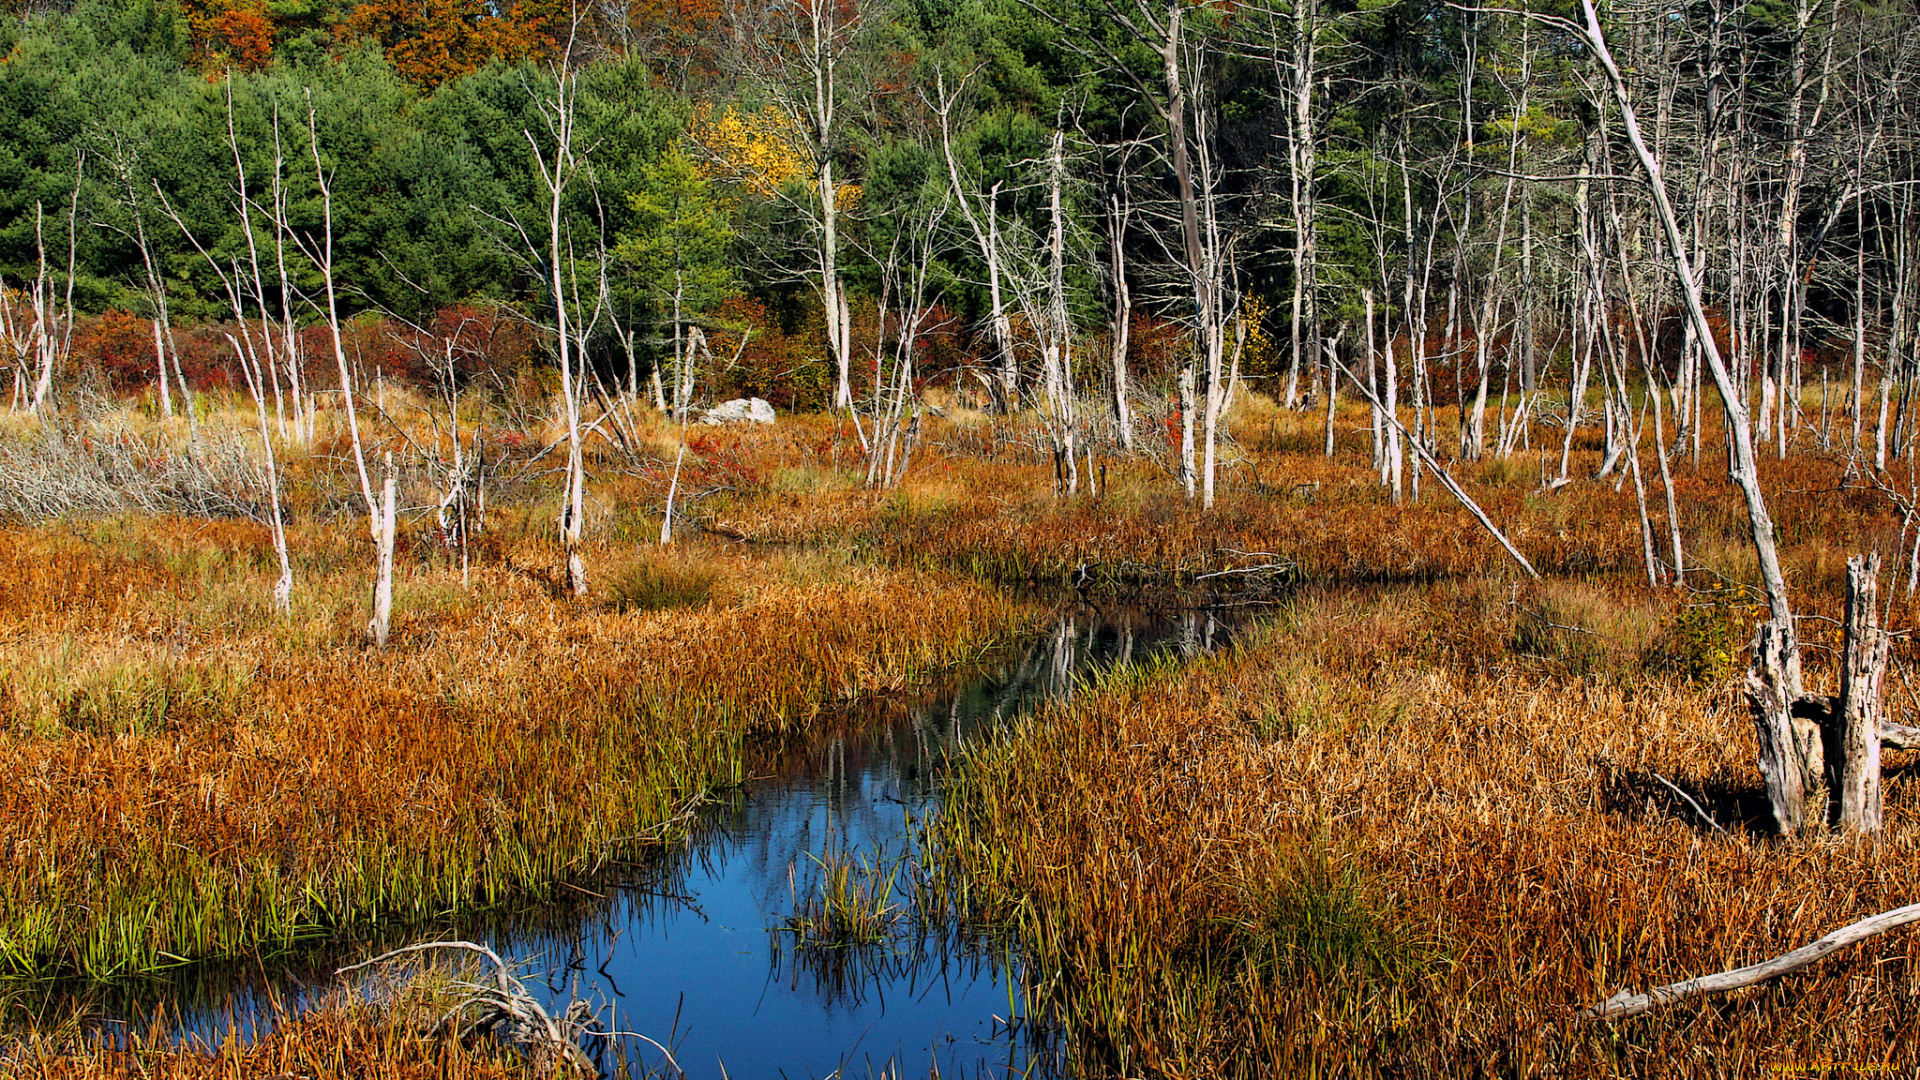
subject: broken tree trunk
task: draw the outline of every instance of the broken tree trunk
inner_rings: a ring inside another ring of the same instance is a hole
[[[384,463],[384,476],[380,514],[376,521],[377,567],[374,613],[371,627],[377,648],[384,650],[387,644],[392,602],[392,581],[395,547],[395,476],[391,452],[387,452]]]
[[[1810,783],[1820,775],[1822,757],[1818,722],[1803,709],[1794,709],[1801,700],[1797,644],[1791,623],[1773,619],[1759,625],[1752,648],[1753,657],[1746,679],[1746,693],[1759,744],[1759,767],[1779,831],[1783,836],[1797,836],[1807,824],[1807,807]]]
[[[1789,790],[1776,797],[1776,783],[1783,788],[1797,779],[1802,816],[1793,824],[1780,820],[1784,835],[1825,823],[1844,833],[1867,835],[1881,831],[1880,755],[1883,743],[1899,749],[1920,748],[1920,729],[1892,722],[1883,715],[1884,674],[1891,657],[1891,638],[1878,624],[1876,605],[1880,556],[1876,553],[1849,559],[1839,695],[1800,694],[1786,697],[1783,680],[1765,677],[1781,668],[1771,624],[1762,625],[1746,690],[1762,743],[1761,768],[1776,808],[1794,801]],[[1825,783],[1824,817],[1813,821],[1816,794]]]
[[[1828,783],[1833,807],[1833,823],[1842,833],[1875,834],[1881,829],[1880,733],[1883,680],[1890,650],[1890,636],[1878,626],[1876,607],[1880,555],[1876,553],[1849,558],[1845,615],[1845,637],[1838,702],[1823,733]]]

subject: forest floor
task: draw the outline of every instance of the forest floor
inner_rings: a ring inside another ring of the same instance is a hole
[[[1034,976],[1031,1013],[1066,1027],[1082,1075],[1727,1075],[1920,1067],[1920,946],[1896,934],[1745,994],[1685,1003],[1616,1026],[1576,1023],[1575,1013],[1609,996],[1765,959],[1913,897],[1901,891],[1920,846],[1911,760],[1888,755],[1887,831],[1877,844],[1772,838],[1738,677],[1754,614],[1745,520],[1716,448],[1674,462],[1688,587],[1649,586],[1632,480],[1593,479],[1601,448],[1576,443],[1568,486],[1544,491],[1560,442],[1458,469],[1460,481],[1544,576],[1531,580],[1437,483],[1396,506],[1369,465],[1364,413],[1342,414],[1337,457],[1325,457],[1320,417],[1244,405],[1217,506],[1204,511],[1178,491],[1156,452],[1096,464],[1099,490],[1060,497],[1050,457],[978,416],[932,420],[901,488],[866,488],[851,425],[820,417],[693,432],[680,484],[693,495],[674,545],[656,543],[678,430],[653,423],[629,453],[593,461],[586,555],[593,595],[565,596],[552,532],[558,497],[539,431],[489,433],[500,467],[466,569],[434,522],[430,470],[409,474],[392,638],[383,652],[368,640],[372,550],[337,436],[286,467],[296,581],[291,614],[273,613],[270,530],[256,519],[119,509],[10,521],[0,533],[0,978],[117,978],[193,959],[266,955],[353,930],[540,897],[619,855],[675,840],[675,821],[694,800],[740,780],[743,741],[758,733],[801,735],[831,702],[901,688],[1034,626],[1059,595],[1213,598],[1236,571],[1279,562],[1295,568],[1274,619],[1219,657],[1118,675],[970,753],[933,839],[952,904],[1017,931]],[[408,1011],[344,998],[257,1042],[189,1052],[87,1048],[55,1020],[0,1040],[0,1066],[21,1076],[499,1076],[528,1066],[492,1047],[428,1043]],[[1765,480],[1801,611],[1837,618],[1846,556],[1875,548],[1889,556],[1890,627],[1912,627],[1900,509],[1885,492],[1848,483],[1842,457],[1811,452],[1769,464]],[[123,414],[67,432],[65,454],[151,453],[179,431]],[[1827,689],[1835,628],[1808,621],[1810,688]],[[1889,693],[1898,720],[1920,708],[1905,638]],[[1657,470],[1646,464],[1656,547],[1667,547]],[[15,474],[71,458],[13,450]]]

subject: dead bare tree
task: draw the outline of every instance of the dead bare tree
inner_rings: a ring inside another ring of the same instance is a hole
[[[1871,831],[1879,824],[1877,802],[1857,775],[1866,760],[1878,761],[1878,708],[1865,702],[1878,691],[1879,676],[1870,673],[1875,661],[1884,665],[1885,649],[1869,617],[1849,620],[1858,641],[1847,641],[1847,674],[1842,678],[1852,700],[1828,703],[1804,694],[1798,637],[1768,507],[1758,478],[1754,434],[1744,395],[1719,347],[1686,238],[1672,203],[1660,161],[1647,142],[1626,83],[1614,59],[1592,0],[1582,0],[1580,22],[1537,13],[1529,16],[1573,33],[1592,50],[1652,205],[1699,350],[1721,396],[1728,436],[1731,478],[1741,494],[1770,616],[1757,630],[1746,688],[1761,748],[1760,768],[1778,828],[1789,838],[1802,834],[1828,818],[1847,831]],[[1875,557],[1850,569],[1850,594],[1872,596],[1879,560]],[[1823,816],[1809,803],[1830,775],[1829,795],[1839,801]]]
[[[179,368],[178,350],[173,331],[167,290],[158,263],[158,254],[146,230],[142,191],[136,175],[141,157],[139,149],[118,132],[102,132],[99,137],[102,143],[106,169],[114,182],[115,199],[130,217],[131,230],[118,224],[100,222],[95,224],[112,229],[133,242],[141,260],[146,294],[152,307],[151,323],[156,365],[155,387],[158,391],[162,415],[171,419],[174,414],[172,395],[175,374]],[[179,382],[184,401],[188,399],[183,376]]]
[[[544,260],[547,265],[555,317],[557,359],[561,374],[562,409],[567,429],[567,459],[564,495],[559,527],[569,589],[576,596],[587,595],[586,573],[581,549],[584,523],[584,456],[580,410],[585,358],[569,322],[569,246],[564,198],[569,187],[583,167],[576,144],[578,74],[565,66],[556,71],[553,97],[535,99],[551,145],[545,148],[532,130],[523,131],[548,198]]]
[[[928,104],[938,120],[949,193],[939,206],[957,205],[986,264],[991,306],[990,324],[997,354],[997,380],[989,380],[1000,406],[1010,409],[1019,396],[1017,351],[1012,318],[1018,312],[1038,359],[1038,375],[1032,401],[1054,459],[1056,488],[1060,494],[1075,494],[1081,487],[1079,454],[1082,442],[1073,369],[1074,328],[1070,317],[1066,272],[1070,233],[1064,204],[1068,167],[1064,116],[1058,118],[1043,160],[1021,164],[1037,167],[1040,174],[1030,184],[1047,192],[1045,233],[1016,216],[1002,223],[1000,201],[1006,193],[999,182],[983,193],[964,177],[953,143],[953,116],[960,103],[965,79],[949,94],[942,75],[938,80],[938,97]],[[1123,355],[1118,377],[1124,379]]]
[[[1578,33],[1592,49],[1610,89],[1621,122],[1665,234],[1666,247],[1701,350],[1721,396],[1730,442],[1731,477],[1743,498],[1771,618],[1758,629],[1747,687],[1761,746],[1760,766],[1777,822],[1784,835],[1797,835],[1806,825],[1810,772],[1820,761],[1817,726],[1795,716],[1794,707],[1803,695],[1800,653],[1792,608],[1781,568],[1771,517],[1759,482],[1752,429],[1743,398],[1718,347],[1686,241],[1669,197],[1661,165],[1646,143],[1623,77],[1614,61],[1592,0],[1582,0],[1583,24],[1564,24]]]
[[[272,108],[273,149],[270,216],[273,225],[274,255],[280,314],[279,320],[280,350],[286,369],[294,416],[293,435],[299,442],[310,443],[314,436],[317,417],[317,403],[304,371],[303,355],[293,314],[295,289],[288,271],[287,250],[290,240],[299,246],[288,215],[287,165],[282,134],[280,110],[277,101]]]
[[[11,294],[0,279],[0,331],[13,353],[15,372],[14,407],[44,418],[51,412],[55,373],[63,366],[70,351],[74,320],[73,294],[77,255],[77,220],[86,160],[84,151],[76,157],[74,187],[68,207],[68,254],[63,295],[47,256],[44,204],[36,200],[34,207],[36,273],[32,282]]]
[[[376,525],[377,566],[373,613],[370,630],[377,647],[385,650],[391,622],[393,574],[396,533],[396,475],[391,451],[384,453],[382,493],[379,516]]]
[[[935,299],[929,293],[929,273],[933,263],[935,239],[950,200],[943,198],[929,208],[924,220],[907,223],[910,235],[896,237],[887,256],[880,261],[884,283],[880,314],[880,334],[875,344],[875,379],[871,406],[873,425],[865,480],[869,487],[896,487],[904,477],[920,434],[921,409],[915,389],[918,338],[932,328],[926,324]],[[892,335],[887,335],[887,294],[897,294],[900,298]]]
[[[1133,416],[1130,400],[1128,357],[1132,315],[1132,296],[1127,280],[1126,255],[1126,238],[1131,212],[1127,175],[1127,155],[1124,147],[1120,153],[1108,202],[1109,275],[1113,306],[1110,328],[1111,391],[1115,426],[1121,449],[1130,455],[1134,449]]]
[[[805,156],[810,176],[802,199],[777,188],[770,192],[805,218],[810,232],[815,276],[836,375],[833,407],[852,409],[852,322],[841,260],[846,230],[845,179],[840,172],[852,116],[858,109],[865,72],[864,53],[884,22],[876,0],[802,0],[792,3],[769,3],[762,0],[734,0],[727,10],[738,44],[737,73],[779,112]]]
[[[1378,398],[1366,382],[1355,377],[1329,349],[1328,362],[1336,372],[1344,373],[1362,395],[1377,409],[1384,420],[1398,429],[1415,452],[1445,488],[1475,519],[1529,577],[1538,579],[1541,575],[1484,510],[1451,476],[1429,450],[1410,434],[1398,418],[1383,407]]]
[[[1523,20],[1523,38],[1517,91],[1514,95],[1506,168],[1492,250],[1491,263],[1483,289],[1482,304],[1475,329],[1474,362],[1477,375],[1477,387],[1468,422],[1461,432],[1462,456],[1475,461],[1486,451],[1486,410],[1489,395],[1491,366],[1490,347],[1497,335],[1495,323],[1502,294],[1500,281],[1517,182],[1524,127],[1522,121],[1528,108],[1533,80],[1531,76],[1531,51],[1526,40]]]
[[[267,480],[270,523],[274,548],[280,571],[271,595],[273,609],[283,615],[290,611],[294,577],[289,555],[280,490],[277,457],[265,404],[267,376],[250,344],[244,346],[229,333],[226,338],[239,358],[250,395],[254,400]]]
[[[413,352],[434,376],[437,403],[426,412],[434,433],[432,446],[408,436],[440,492],[435,509],[436,535],[444,546],[458,551],[463,585],[469,580],[471,538],[483,528],[485,506],[482,425],[476,422],[463,443],[460,370],[462,360],[484,362],[487,344],[483,320],[464,313],[449,327],[443,320],[430,330],[391,313],[387,317],[405,324],[406,332],[395,336],[401,346]],[[441,408],[446,422],[443,432]]]
[[[1197,376],[1203,371],[1206,379],[1205,473],[1200,482],[1203,506],[1211,508],[1214,496],[1215,441],[1223,392],[1221,381],[1226,315],[1224,302],[1226,258],[1218,212],[1218,174],[1212,159],[1208,109],[1200,76],[1207,54],[1206,43],[1192,40],[1185,33],[1183,8],[1177,1],[1168,4],[1163,18],[1141,0],[1138,21],[1153,32],[1142,39],[1154,44],[1161,55],[1167,94],[1164,116],[1168,124],[1167,141],[1177,192],[1183,270],[1193,294],[1194,347],[1180,380],[1183,399],[1182,462],[1183,482],[1190,498],[1195,494],[1197,464],[1193,425]]]
[[[976,186],[963,179],[953,140],[953,118],[972,73],[962,77],[949,93],[944,71],[936,74],[936,99],[930,105],[939,121],[942,150],[953,198],[974,239],[986,266],[990,306],[989,325],[996,356],[994,375],[985,380],[997,407],[1010,412],[1017,405],[1019,373],[1011,319],[1004,294],[1005,258],[1001,247],[998,220],[999,184],[982,193]]]
[[[310,235],[293,237],[305,256],[321,274],[325,301],[325,319],[336,364],[357,475],[367,512],[370,535],[377,545],[380,539],[380,507],[374,496],[358,419],[355,380],[345,354],[337,298],[338,292],[334,271],[334,208],[329,174],[322,157],[316,111],[310,89],[307,93],[307,112],[310,156],[322,202],[322,235],[317,241]]]
[[[1277,27],[1270,58],[1286,101],[1287,122],[1284,136],[1288,158],[1288,180],[1294,239],[1292,255],[1292,301],[1289,318],[1291,345],[1284,398],[1285,407],[1296,408],[1301,404],[1300,379],[1304,360],[1311,376],[1317,350],[1319,274],[1318,269],[1318,152],[1320,135],[1315,125],[1314,90],[1323,75],[1319,45],[1324,22],[1318,0],[1293,3],[1286,17],[1286,45],[1279,44]]]
[[[1046,251],[1044,304],[1029,299],[1027,306],[1039,337],[1043,389],[1042,411],[1054,450],[1057,489],[1066,495],[1079,492],[1077,403],[1072,373],[1073,328],[1068,312],[1065,276],[1066,222],[1061,198],[1067,172],[1063,129],[1056,123],[1046,162],[1049,225]]]
[[[255,403],[265,469],[272,536],[280,573],[271,595],[274,609],[283,614],[289,611],[294,577],[288,549],[279,481],[278,458],[266,406],[269,392],[281,404],[275,355],[277,341],[281,340],[272,324],[261,271],[253,218],[254,206],[244,156],[235,124],[232,84],[229,80],[226,98],[227,139],[234,166],[233,208],[246,242],[248,264],[244,268],[237,259],[225,264],[201,242],[156,184],[163,211],[203,259],[221,284],[239,328],[239,338],[230,333],[225,336],[238,358],[248,390]],[[258,331],[247,313],[251,301],[258,318]],[[279,164],[278,131],[276,123],[276,172]],[[286,429],[284,411],[278,424],[283,435]],[[384,626],[376,636],[384,645]],[[295,379],[296,413],[299,382]],[[155,285],[164,295],[164,288],[156,279]]]
[[[1128,73],[1141,93],[1140,97],[1165,126],[1162,155],[1172,174],[1176,241],[1164,243],[1174,265],[1191,342],[1176,376],[1180,425],[1179,483],[1186,493],[1211,508],[1215,492],[1218,428],[1228,395],[1225,333],[1236,311],[1229,294],[1232,237],[1223,210],[1223,166],[1217,157],[1213,127],[1215,107],[1207,96],[1209,61],[1217,54],[1207,34],[1190,31],[1187,6],[1177,1],[1135,0],[1131,5],[1103,4],[1097,14],[1116,23],[1158,56],[1154,79],[1137,72],[1098,40],[1060,22],[1071,38],[1065,44],[1114,71]],[[1207,9],[1192,9],[1198,17],[1213,17]]]

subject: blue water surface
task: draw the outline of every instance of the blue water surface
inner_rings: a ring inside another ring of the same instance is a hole
[[[1115,665],[1190,658],[1227,641],[1229,620],[1205,611],[1163,617],[1082,609],[1060,616],[1046,633],[993,654],[948,681],[949,689],[853,703],[835,711],[827,734],[804,746],[765,755],[769,764],[732,799],[705,810],[685,848],[632,869],[628,878],[567,887],[565,906],[519,918],[447,927],[444,936],[484,942],[510,961],[530,989],[556,1012],[575,999],[595,1006],[606,1029],[640,1032],[668,1048],[690,1078],[1060,1077],[1061,1048],[1042,1022],[1021,1018],[1020,957],[1007,944],[901,914],[888,941],[860,947],[812,948],[788,931],[789,922],[816,894],[824,866],[849,859],[868,881],[898,882],[895,898],[903,909],[915,838],[939,805],[942,778],[958,749],[1044,699],[1064,697]],[[181,1036],[217,1042],[230,1031],[249,1037],[272,1016],[269,999],[296,1007],[316,997],[326,975],[257,967],[210,991],[204,981],[167,1005]],[[675,1075],[663,1051],[631,1037],[601,1041],[600,1062],[609,1074]],[[149,1001],[115,1021],[140,1026]]]

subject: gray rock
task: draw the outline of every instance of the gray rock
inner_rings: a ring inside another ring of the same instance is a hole
[[[716,425],[743,423],[775,424],[776,420],[775,409],[764,399],[756,397],[749,399],[732,399],[704,412],[700,419],[701,424]]]

